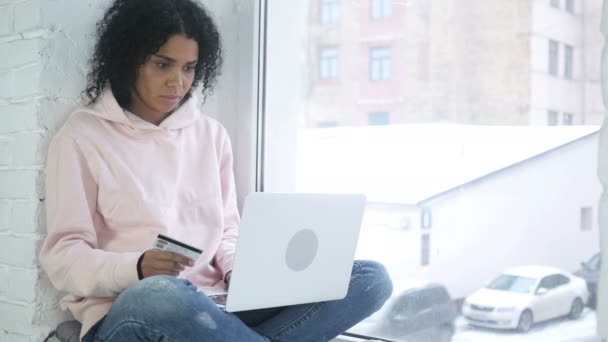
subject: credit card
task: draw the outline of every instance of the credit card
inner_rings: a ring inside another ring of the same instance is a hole
[[[154,247],[163,250],[170,251],[189,258],[196,261],[202,253],[202,250],[196,248],[182,242],[173,239],[166,236],[162,234],[158,234],[157,238],[154,244]]]

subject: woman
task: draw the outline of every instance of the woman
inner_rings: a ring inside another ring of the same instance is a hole
[[[204,97],[212,90],[221,62],[220,41],[216,26],[203,8],[191,0],[115,0],[98,25],[98,36],[87,89],[88,103],[74,111],[51,142],[47,162],[47,236],[40,253],[41,264],[57,288],[69,294],[60,301],[82,324],[81,337],[83,341],[316,341],[328,341],[379,309],[393,290],[390,280],[380,263],[355,261],[348,296],[344,300],[226,314],[195,287],[229,283],[239,222],[233,173],[232,151],[227,133],[217,121],[200,114],[194,91],[200,83]],[[199,260],[191,260],[174,253],[150,248],[160,232],[204,250]]]

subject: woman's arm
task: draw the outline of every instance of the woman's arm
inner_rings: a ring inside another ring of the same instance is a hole
[[[223,136],[219,154],[220,180],[221,184],[223,212],[224,216],[224,230],[222,240],[215,256],[215,261],[224,275],[231,271],[233,263],[236,243],[240,221],[240,217],[238,211],[236,190],[233,167],[233,157],[230,140],[228,134],[222,129]]]
[[[93,218],[96,212],[97,200],[97,184],[82,151],[74,139],[61,132],[51,142],[47,159],[46,192],[47,237],[42,246],[40,254],[40,263],[57,289],[79,296],[88,297],[112,297],[117,295],[138,279],[136,264],[141,252],[123,253],[110,252],[99,249]]]

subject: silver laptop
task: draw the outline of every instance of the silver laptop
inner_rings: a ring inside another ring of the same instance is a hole
[[[231,312],[314,302],[341,299],[346,296],[366,201],[365,196],[356,194],[301,194],[253,193],[246,198],[242,218],[229,290],[224,296],[216,290],[207,288],[198,289],[208,295],[226,311]],[[225,297],[225,307],[221,304]]]

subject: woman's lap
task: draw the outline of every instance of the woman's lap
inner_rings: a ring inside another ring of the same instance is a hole
[[[84,342],[98,341],[190,341],[201,340],[203,335],[205,341],[241,341],[245,342],[270,341],[317,341],[329,340],[343,332],[379,309],[392,292],[392,284],[382,264],[370,261],[355,261],[347,295],[344,299],[339,300],[233,313],[225,313],[187,280],[166,276],[159,276],[147,278],[126,290],[117,298],[108,314],[85,335]]]

